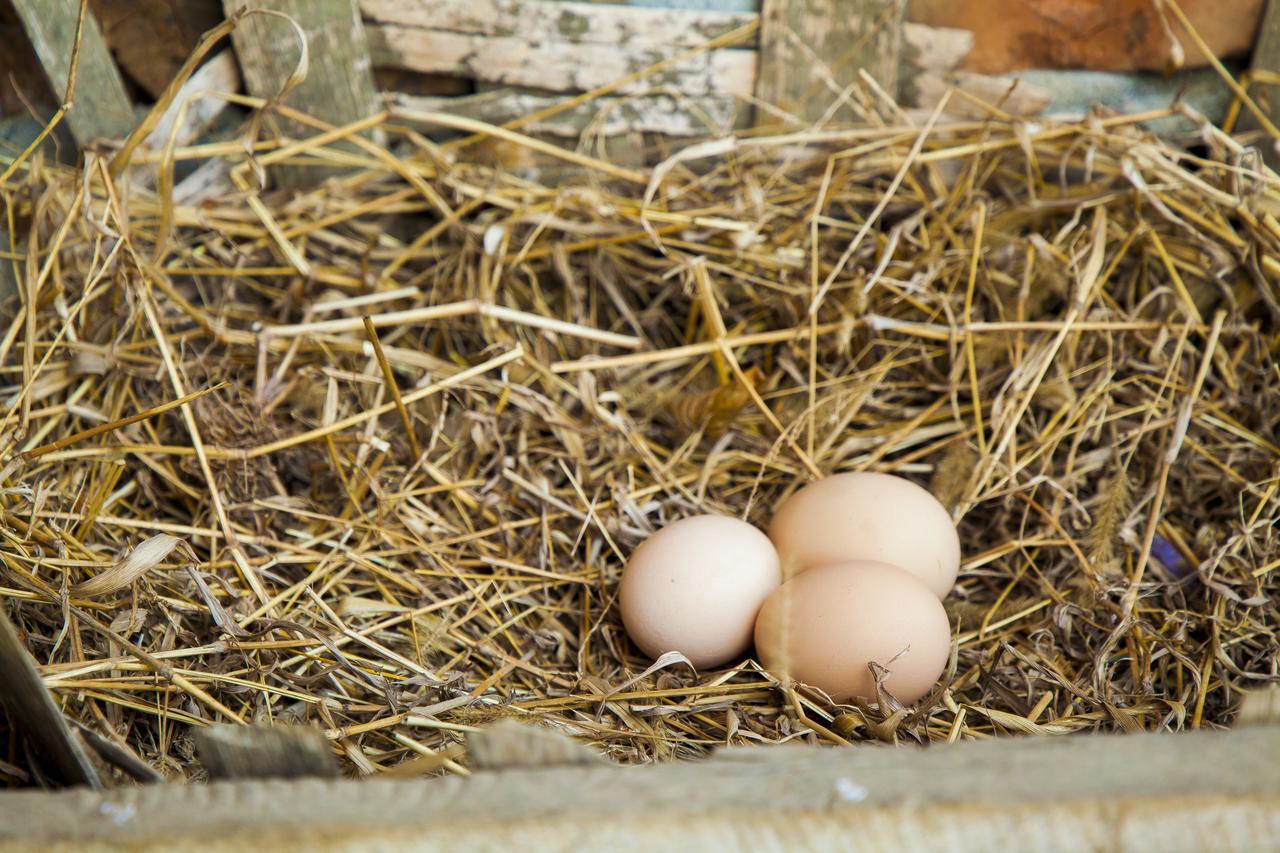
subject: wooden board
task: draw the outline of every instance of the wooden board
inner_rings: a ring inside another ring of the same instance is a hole
[[[694,10],[675,10],[559,0],[359,0],[361,12],[371,23],[403,26],[473,35],[512,37],[531,42],[553,42],[577,44],[608,44],[639,48],[691,48],[752,22],[755,14]]]
[[[86,13],[81,40],[75,91],[71,94],[73,106],[66,119],[78,144],[87,145],[95,140],[124,138],[135,124],[131,103],[120,76],[93,17]],[[79,3],[68,0],[13,0],[13,6],[40,61],[56,98],[62,99],[66,94],[77,30]]]
[[[1256,72],[1280,73],[1280,0],[1268,0],[1258,30],[1257,38],[1251,61],[1251,70]],[[1274,125],[1280,120],[1280,93],[1274,85],[1256,84],[1250,88],[1250,93]],[[1273,169],[1280,167],[1280,153],[1276,150],[1277,140],[1260,142],[1259,148],[1266,163]],[[1239,120],[1239,129],[1243,131],[1261,130],[1261,124],[1252,113],[1242,107]]]
[[[334,126],[345,125],[375,113],[381,107],[373,79],[363,24],[353,0],[223,0],[228,16],[242,9],[269,9],[286,14],[303,29],[309,46],[309,64],[305,80],[285,95],[284,103]],[[243,79],[250,94],[265,98],[275,98],[298,66],[300,50],[296,33],[286,20],[256,13],[243,19],[232,36]],[[278,170],[278,178],[287,184],[304,184],[320,176],[320,172],[298,168]],[[311,135],[317,131],[281,122],[281,129],[295,139]]]
[[[548,43],[520,36],[485,36],[394,25],[371,25],[368,29],[373,62],[377,65],[412,69],[419,72],[455,74],[486,82],[542,88],[557,91],[584,91],[610,83],[679,53],[680,49],[580,43],[567,50],[566,43]],[[667,71],[622,88],[620,92],[636,92],[667,84],[688,95],[705,95],[750,96],[754,85],[757,58],[752,51],[715,50],[684,60]]]
[[[624,850],[855,849],[904,851],[1075,850],[1273,850],[1280,831],[1280,728],[1260,726],[1231,732],[1011,738],[921,748],[868,745],[845,749],[794,746],[733,748],[704,761],[631,768],[583,765],[475,771],[472,776],[413,780],[260,782],[151,786],[94,793],[85,791],[0,793],[0,850],[238,851],[247,846],[265,850]]]
[[[807,124],[829,116],[838,122],[858,119],[858,114],[847,106],[833,107],[843,90],[859,81],[859,70],[865,70],[888,94],[896,96],[901,55],[904,0],[764,0],[761,22],[759,75],[755,90],[756,98],[779,107]]]
[[[746,113],[733,98],[724,96],[676,97],[665,95],[642,95],[628,98],[601,98],[546,118],[522,125],[522,132],[572,139],[584,133],[609,137],[638,132],[660,133],[668,136],[684,137],[726,134],[746,125],[743,119]],[[558,97],[500,90],[464,97],[418,97],[403,95],[393,95],[393,103],[408,109],[425,112],[441,111],[499,125],[550,107],[561,101]]]

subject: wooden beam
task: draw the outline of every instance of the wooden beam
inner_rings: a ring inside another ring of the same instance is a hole
[[[524,124],[521,132],[573,139],[587,132],[594,136],[612,137],[637,132],[659,133],[675,137],[723,135],[746,125],[742,118],[749,110],[740,108],[738,102],[728,96],[676,97],[668,95],[640,95],[627,98],[600,98],[559,113],[549,118]],[[445,112],[499,125],[551,107],[564,99],[560,97],[500,90],[462,97],[421,97],[398,94],[392,96],[394,104],[408,109],[425,112]]]
[[[116,139],[125,137],[135,125],[132,107],[123,82],[92,15],[85,13],[81,36],[75,89],[70,96],[73,106],[66,118],[77,144],[85,146],[99,139]],[[66,98],[72,59],[75,49],[80,3],[75,0],[12,0],[13,6],[40,61],[56,98]]]
[[[1280,74],[1280,0],[1267,0],[1266,7],[1259,25],[1257,37],[1251,61],[1251,73]],[[1258,104],[1275,125],[1280,120],[1280,104],[1276,103],[1275,86],[1261,81],[1250,88],[1250,94],[1257,100]],[[1277,150],[1277,140],[1264,139],[1258,145],[1266,163],[1273,169],[1280,168],[1280,154]],[[1240,113],[1239,130],[1256,131],[1261,129],[1261,124],[1249,111],[1242,109]]]
[[[584,91],[608,84],[678,53],[683,49],[585,43],[543,42],[524,36],[486,36],[395,25],[369,25],[370,45],[375,64],[424,72],[461,75],[485,82],[542,88],[557,91]],[[739,50],[715,50],[701,53],[619,91],[626,94],[668,84],[684,94],[699,96],[710,95],[749,96],[753,90],[756,68],[755,52]]]
[[[233,850],[243,846],[269,850],[623,849],[737,850],[746,842],[759,849],[857,849],[975,851],[1025,849],[1136,851],[1181,849],[1250,850],[1273,848],[1280,826],[1280,727],[1256,727],[1227,732],[1004,738],[923,748],[864,745],[848,749],[798,746],[731,748],[705,761],[628,767],[582,765],[474,771],[471,776],[413,780],[258,782],[148,786],[98,792],[0,792],[0,851],[36,849]]]
[[[474,35],[516,37],[532,42],[625,45],[634,48],[689,48],[726,34],[754,21],[756,14],[746,13],[640,7],[565,0],[359,0],[360,9],[369,22]]]
[[[362,21],[353,0],[223,0],[228,16],[244,9],[277,11],[291,18],[304,32],[308,46],[308,64],[306,78],[283,98],[285,104],[338,127],[376,113],[380,107]],[[299,65],[300,47],[295,29],[278,16],[255,14],[246,16],[231,36],[248,93],[261,98],[276,98]],[[277,173],[281,181],[292,185],[306,184],[332,171],[285,168]],[[281,121],[280,129],[291,138],[305,138],[316,131]]]
[[[842,92],[859,82],[859,70],[865,70],[890,96],[896,96],[902,49],[904,0],[764,0],[761,22],[759,74],[755,90],[756,98],[778,107],[806,124],[826,118],[848,122],[859,118],[858,111],[840,103]]]

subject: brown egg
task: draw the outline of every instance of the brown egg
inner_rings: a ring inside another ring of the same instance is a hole
[[[780,681],[796,681],[822,690],[838,702],[858,697],[873,701],[877,699],[871,663],[884,668],[886,690],[905,705],[924,697],[941,675],[949,659],[951,636],[948,618],[939,599],[918,578],[892,565],[871,561],[855,561],[814,568],[786,582],[768,598],[759,615],[755,630],[755,643],[761,664]]]
[[[946,509],[924,489],[910,481],[890,474],[862,472],[838,474],[806,485],[779,506],[768,532],[778,551],[786,579],[814,567],[852,560],[875,560],[899,566],[922,580],[941,599],[953,587],[960,564],[960,543],[955,527]]]
[[[751,644],[756,615],[766,598],[780,585],[781,577],[777,554],[765,534],[743,521],[727,516],[706,515],[687,518],[673,523],[653,534],[635,550],[625,567],[619,591],[621,618],[630,637],[640,649],[653,658],[670,651],[680,651],[699,669],[717,666],[744,654]]]

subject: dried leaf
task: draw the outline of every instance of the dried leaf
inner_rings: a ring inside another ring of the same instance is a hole
[[[162,532],[149,538],[109,569],[86,581],[71,588],[71,594],[87,598],[116,592],[127,587],[160,564],[179,546],[187,546],[183,539]]]

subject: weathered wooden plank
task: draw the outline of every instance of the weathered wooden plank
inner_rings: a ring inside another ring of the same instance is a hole
[[[453,32],[463,34],[522,38],[526,41],[626,45],[632,47],[683,48],[693,47],[752,22],[758,16],[748,13],[649,8],[563,0],[359,0],[361,12],[372,22]]]
[[[193,732],[200,761],[208,770],[211,778],[220,779],[330,777],[339,775],[337,763],[326,739],[319,730],[301,726],[280,726],[220,724]]]
[[[829,116],[836,121],[857,119],[857,114],[846,106],[831,109],[843,90],[859,81],[859,70],[865,70],[888,94],[896,95],[902,44],[903,0],[764,0],[761,22],[759,75],[755,91],[757,97],[808,123]]]
[[[1002,739],[927,747],[752,747],[726,750],[709,760],[634,768],[577,766],[475,772],[472,776],[413,781],[306,781],[154,786],[106,792],[0,793],[0,851],[96,849],[231,851],[247,845],[270,850],[409,849],[419,850],[500,849],[606,850],[875,849],[910,851],[1065,850],[1270,850],[1280,832],[1280,727],[1259,727],[1233,731]]]
[[[565,43],[544,43],[522,37],[479,36],[393,25],[370,25],[368,32],[375,65],[401,67],[423,72],[456,74],[487,82],[535,87],[557,91],[584,91],[607,84],[675,55],[680,49],[618,45],[579,44],[568,50]],[[618,90],[622,92],[642,91],[667,84],[688,95],[722,95],[746,97],[753,91],[756,68],[755,52],[738,50],[712,50],[676,63],[668,70]]]
[[[40,675],[6,613],[0,608],[0,685],[0,702],[6,710],[13,725],[32,745],[40,771],[58,784],[101,786],[100,778],[86,751],[55,704]]]
[[[307,77],[284,97],[285,104],[334,125],[345,125],[378,111],[380,101],[374,84],[363,24],[353,0],[222,0],[228,16],[243,9],[269,9],[288,15],[304,32],[308,47]],[[296,32],[285,19],[255,13],[242,20],[232,36],[244,81],[250,94],[265,98],[276,98],[298,66],[300,48]],[[297,186],[321,175],[318,171],[292,168],[278,171],[280,181]],[[291,137],[313,135],[314,131],[282,122],[280,127]]]
[[[676,137],[703,136],[723,134],[743,126],[746,112],[733,98],[723,96],[675,97],[668,95],[641,95],[628,98],[601,98],[557,114],[549,118],[530,122],[522,127],[523,132],[574,139],[589,130],[592,135],[612,137],[635,132],[651,132]],[[418,97],[397,94],[391,97],[396,106],[423,112],[445,112],[499,125],[548,108],[561,101],[560,97],[497,90],[465,97]]]
[[[132,107],[123,82],[92,15],[86,14],[83,23],[75,89],[71,96],[73,107],[66,118],[75,139],[82,147],[98,139],[113,139],[125,137],[135,125]],[[66,94],[77,31],[80,3],[75,0],[13,0],[13,5],[34,48],[56,97],[63,98]]]
[[[1260,22],[1251,61],[1251,72],[1280,73],[1280,0],[1268,0]],[[1274,85],[1262,84],[1251,87],[1250,93],[1273,124],[1280,123],[1280,107]],[[1274,169],[1280,167],[1280,154],[1277,150],[1277,140],[1269,140],[1259,145],[1264,161]],[[1238,129],[1246,131],[1261,130],[1261,123],[1247,110],[1241,109]]]

